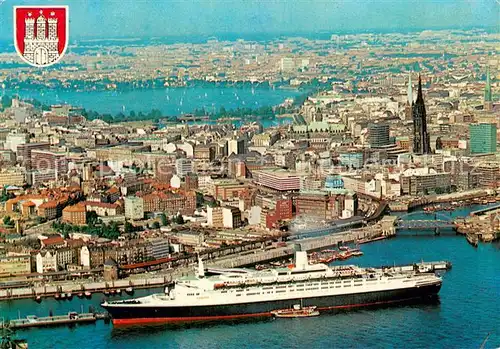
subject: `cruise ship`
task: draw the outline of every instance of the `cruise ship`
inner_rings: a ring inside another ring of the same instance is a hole
[[[427,266],[417,264],[405,266],[377,268],[362,268],[352,265],[331,267],[324,264],[309,265],[306,252],[298,251],[295,256],[295,263],[287,268],[280,268],[257,271],[246,269],[215,269],[208,274],[199,258],[196,274],[178,279],[162,293],[129,300],[106,301],[100,305],[110,313],[114,325],[158,323],[234,319],[252,317],[271,317],[274,310],[291,308],[299,304],[305,307],[314,306],[320,312],[338,309],[344,309],[412,301],[437,295],[442,285],[442,279]]]

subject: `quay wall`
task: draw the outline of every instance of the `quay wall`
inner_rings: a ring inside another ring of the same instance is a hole
[[[300,246],[300,250],[305,251],[312,251],[336,245],[340,243],[353,242],[358,240],[377,237],[382,235],[382,231],[367,229],[361,229],[353,231],[338,233],[332,235],[315,238],[294,241],[293,244]],[[257,264],[281,258],[293,256],[295,250],[292,246],[288,246],[271,250],[261,251],[255,251],[254,253],[241,256],[234,256],[230,259],[222,260],[217,260],[206,263],[208,266],[222,268],[231,268]]]
[[[131,287],[136,288],[150,288],[163,286],[172,281],[171,277],[167,276],[163,277],[159,277],[138,279],[130,280],[131,279],[118,280],[107,282],[98,282],[84,283],[76,282],[59,285],[51,285],[31,287],[4,289],[0,290],[0,300],[4,299],[23,298],[30,298],[37,295],[44,296],[52,296],[58,293],[76,293],[84,291],[95,292],[101,292],[114,289]]]

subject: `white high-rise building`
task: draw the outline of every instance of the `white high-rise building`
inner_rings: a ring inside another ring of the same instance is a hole
[[[294,59],[289,57],[284,57],[282,58],[281,59],[280,66],[280,70],[283,72],[287,72],[291,71],[295,69],[295,66]]]
[[[175,166],[176,168],[176,172],[179,177],[183,177],[187,175],[188,174],[193,172],[193,165],[191,159],[181,158],[176,160]]]
[[[139,197],[127,196],[129,197],[125,197],[124,201],[125,207],[125,217],[129,219],[138,220],[140,220],[144,218],[144,202],[143,198]]]
[[[245,140],[241,138],[237,138],[233,139],[228,140],[228,156],[232,154],[233,153],[238,155],[239,154],[244,154],[245,152]]]
[[[3,147],[9,149],[15,153],[17,151],[17,147],[20,145],[28,143],[29,139],[29,135],[26,133],[10,133],[6,136],[5,147]]]

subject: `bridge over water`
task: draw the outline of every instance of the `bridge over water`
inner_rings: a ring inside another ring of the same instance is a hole
[[[424,219],[422,212],[414,212],[399,217],[394,222],[394,226],[396,230],[410,230],[415,232],[424,234],[427,233],[432,232],[436,235],[440,235],[443,230],[446,231],[455,233],[456,231],[457,225],[452,216],[441,213],[434,213],[431,217],[433,219]]]

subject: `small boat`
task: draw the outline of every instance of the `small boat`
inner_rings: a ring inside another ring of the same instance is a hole
[[[116,294],[121,294],[122,290],[121,292],[121,289],[117,289],[116,292]]]
[[[341,246],[340,245],[339,250],[348,251],[349,249],[349,247],[347,246]]]
[[[88,291],[87,290],[84,294],[86,298],[91,298],[92,294],[92,293]]]
[[[125,292],[129,294],[132,294],[134,291],[132,287],[129,287],[125,289]]]
[[[477,248],[478,246],[478,242],[479,240],[477,236],[472,234],[467,234],[466,237],[467,242],[473,246]]]
[[[316,310],[316,306],[305,307],[301,307],[299,304],[293,306],[293,308],[288,309],[284,309],[271,311],[272,315],[278,318],[288,318],[307,317],[311,317],[320,315],[319,311]]]
[[[61,293],[60,295],[60,299],[66,299],[66,294],[65,293]]]
[[[66,298],[69,300],[71,300],[73,296],[72,293],[66,293]]]
[[[337,258],[337,259],[342,260],[346,260],[353,256],[351,252],[347,251],[343,251],[345,252],[340,253]]]
[[[43,300],[42,299],[40,295],[36,295],[35,300],[38,304],[39,303]]]
[[[109,290],[105,290],[104,293],[104,295],[109,296],[107,295],[111,295],[110,294]]]
[[[61,299],[61,295],[58,293],[57,292],[54,296],[55,299],[57,300]]]
[[[80,292],[77,294],[78,298],[83,298],[85,296],[83,292]]]

